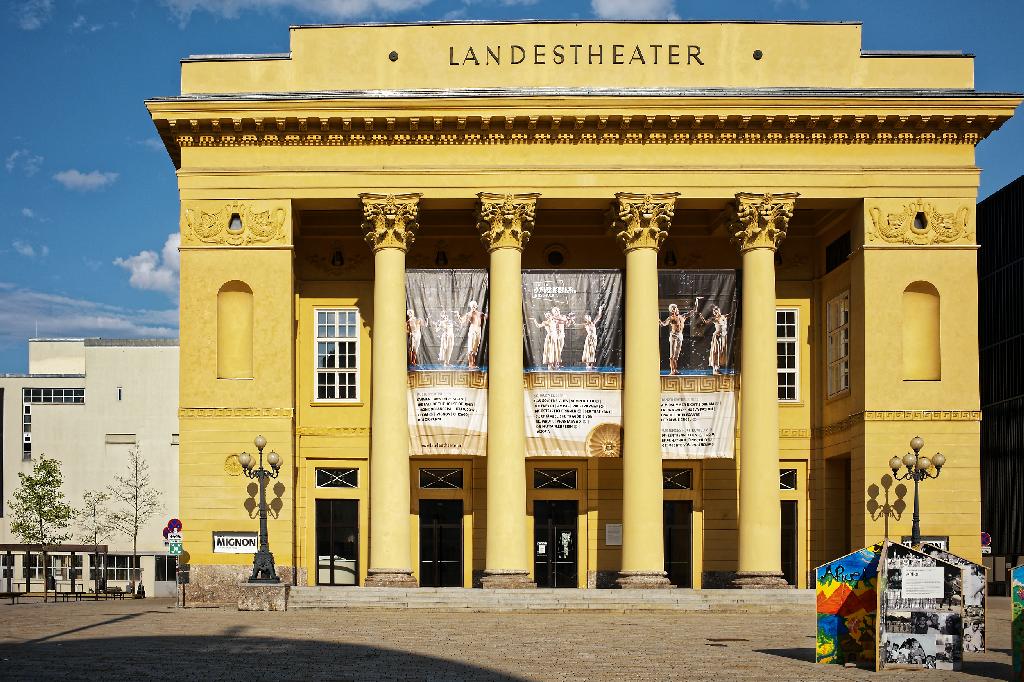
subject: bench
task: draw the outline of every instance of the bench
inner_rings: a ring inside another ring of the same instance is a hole
[[[5,591],[0,593],[0,599],[9,598],[12,605],[18,602],[25,593],[21,592],[10,591],[10,592]]]

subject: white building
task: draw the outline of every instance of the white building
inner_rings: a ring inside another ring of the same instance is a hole
[[[29,374],[0,374],[0,463],[0,544],[22,542],[10,532],[10,505],[19,483],[18,472],[30,473],[35,462],[44,455],[61,461],[64,480],[63,491],[69,504],[80,509],[85,491],[102,490],[114,482],[115,475],[126,475],[129,449],[137,446],[148,463],[151,479],[159,491],[160,503],[158,514],[141,529],[138,541],[142,579],[149,596],[174,596],[174,560],[168,557],[162,531],[168,520],[178,515],[178,344],[177,340],[35,339],[29,341]],[[128,584],[132,549],[131,538],[116,533],[106,541],[109,549],[107,586],[124,586]],[[70,589],[70,556],[53,556],[52,561],[60,590]],[[77,556],[74,562],[83,569],[76,582],[90,589],[90,557]],[[42,588],[41,559],[33,556],[29,572],[33,590]],[[13,576],[16,589],[25,589],[24,557],[15,556]],[[91,543],[76,523],[70,543]]]

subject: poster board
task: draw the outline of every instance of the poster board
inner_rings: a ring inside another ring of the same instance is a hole
[[[661,450],[664,459],[731,458],[735,456],[735,437],[739,359],[740,305],[737,270],[662,270],[658,271],[659,340],[661,395]]]
[[[1011,569],[1011,624],[1012,672],[1011,679],[1017,682],[1024,682],[1024,564]]]
[[[963,638],[963,596],[962,571],[960,567],[899,544],[885,541],[879,563],[877,637],[877,670],[898,669],[934,669],[959,670],[962,666]]]
[[[481,456],[486,455],[488,275],[487,270],[411,270],[406,271],[406,324],[408,379],[408,413],[411,455],[470,455]]]
[[[817,663],[844,665],[848,663],[860,665],[875,665],[878,567],[883,545],[877,544],[838,558],[815,569],[817,634],[815,659]]]
[[[522,276],[526,448],[528,456],[568,456],[617,457],[621,455],[623,366],[624,360],[624,278],[622,270],[524,270]]]
[[[963,603],[963,647],[965,652],[986,652],[986,605],[987,569],[982,565],[976,564],[924,541],[921,551],[935,558],[960,567],[962,571]]]

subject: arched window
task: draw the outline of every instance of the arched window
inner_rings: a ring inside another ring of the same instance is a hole
[[[940,307],[940,297],[936,288],[930,282],[918,281],[907,286],[903,293],[902,304],[902,363],[904,380],[941,380]]]
[[[248,285],[240,281],[231,281],[223,285],[217,294],[217,378],[234,379],[248,379],[253,377],[253,293]]]

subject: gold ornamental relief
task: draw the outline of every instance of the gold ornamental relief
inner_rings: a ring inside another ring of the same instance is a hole
[[[616,194],[616,198],[609,215],[610,221],[609,231],[615,236],[624,252],[645,248],[657,250],[666,238],[674,215],[675,203],[679,195],[675,192],[656,194],[638,194],[621,192]]]
[[[620,457],[622,448],[622,428],[619,424],[603,423],[596,426],[589,432],[586,439],[585,448],[589,457]]]
[[[504,248],[513,248],[521,250],[529,240],[535,223],[536,202],[540,195],[536,193],[516,194],[498,194],[482,192],[478,194],[479,202],[477,225],[482,241],[489,251]]]
[[[968,206],[961,206],[950,212],[941,212],[932,204],[919,199],[903,206],[901,210],[885,214],[880,206],[871,206],[869,212],[873,225],[872,237],[876,240],[888,243],[916,245],[943,244],[971,239],[968,228],[970,213]]]
[[[394,248],[407,251],[415,239],[415,233],[419,226],[418,219],[418,204],[421,194],[417,193],[391,195],[363,193],[359,195],[363,205],[364,220],[361,226],[366,241],[374,252],[386,248]]]
[[[214,210],[207,210],[201,205],[184,208],[184,243],[235,246],[264,245],[286,243],[285,223],[287,214],[286,208],[279,206],[271,206],[264,209],[265,205],[239,201],[222,204]]]
[[[737,193],[734,214],[731,226],[733,234],[732,240],[739,246],[741,252],[757,248],[768,248],[775,250],[786,236],[790,219],[792,218],[798,193],[771,194]]]

